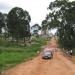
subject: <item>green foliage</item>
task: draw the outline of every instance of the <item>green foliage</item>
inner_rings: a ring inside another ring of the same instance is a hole
[[[38,30],[42,29],[40,28],[42,27],[38,24],[34,24],[31,28],[31,29],[35,29],[34,28]]]
[[[47,28],[47,20],[43,20],[41,26],[42,24],[42,30],[46,30]]]
[[[2,13],[0,11],[0,33],[3,31],[1,30],[3,26],[4,27],[5,26],[4,21],[4,17]]]
[[[75,45],[74,46],[75,42],[75,1],[71,2],[70,2],[67,0],[55,0],[55,1],[50,3],[49,8],[52,12],[48,14],[46,18],[48,22],[48,26],[50,29],[55,28],[57,28],[58,32],[57,30],[57,35],[59,39],[58,40],[61,46],[65,48],[73,48]],[[49,20],[51,21],[48,21]]]
[[[48,27],[48,25],[47,20],[43,20],[41,24],[42,26],[42,31],[43,33],[41,34],[46,35],[46,31]]]
[[[41,26],[39,24],[35,24],[30,28],[33,30],[33,34],[38,36],[38,31],[41,30]]]
[[[36,38],[31,40],[34,40],[31,42],[35,42],[38,44],[35,44],[35,43],[29,46],[24,47],[26,46],[16,46],[18,45],[14,46],[15,45],[9,46],[11,45],[7,46],[4,46],[5,43],[9,44],[5,41],[2,41],[2,43],[4,44],[0,45],[0,70],[4,70],[9,68],[15,65],[23,62],[33,58],[33,57],[37,55],[37,51],[40,51],[41,50],[41,46],[45,45],[49,39],[43,38]]]
[[[23,10],[22,8],[16,7],[12,9],[8,14],[8,21],[7,25],[8,29],[9,32],[12,37],[17,39],[18,40],[20,38],[22,38],[30,36],[30,28],[29,23],[31,20],[30,16],[28,12]]]

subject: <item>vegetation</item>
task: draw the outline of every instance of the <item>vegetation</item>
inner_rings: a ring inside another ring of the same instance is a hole
[[[31,18],[28,11],[25,10],[25,12],[22,8],[18,7],[13,7],[15,8],[12,8],[8,14],[6,14],[0,13],[0,71],[2,71],[11,67],[12,66],[13,66],[24,61],[31,59],[36,55],[37,55],[37,51],[40,51],[41,50],[41,46],[45,45],[47,40],[49,39],[43,38],[34,38],[30,41],[31,34],[30,31],[30,24]],[[36,24],[33,26],[35,29],[36,25],[38,29],[37,28],[37,33],[39,29],[40,31],[41,27],[37,24]],[[4,31],[5,32],[2,32],[2,28]]]
[[[50,11],[53,11],[51,12],[46,16],[46,21],[45,19],[46,23],[44,27],[46,26],[46,30],[48,27],[48,29],[52,29],[56,28],[57,30],[57,34],[59,43],[61,47],[66,48],[71,48],[71,49],[75,47],[75,1],[71,2],[70,2],[67,0],[56,0],[53,2],[51,2],[48,8]]]
[[[48,33],[46,31],[48,27],[47,24],[47,20],[43,20],[41,26],[42,24],[42,34],[45,35]]]
[[[15,38],[17,41],[18,43],[19,38],[23,39],[24,37],[24,44],[25,42],[25,37],[30,37],[30,28],[29,23],[31,20],[30,16],[28,12],[23,10],[22,8],[16,7],[14,8],[9,12],[7,17],[8,17],[7,25],[9,34],[10,34],[11,37],[12,35],[12,40]]]
[[[33,35],[39,36],[38,35],[39,30],[41,30],[41,26],[38,24],[34,24],[31,28],[33,31]]]
[[[0,11],[0,33],[2,33],[2,27],[4,27],[5,26],[4,21],[4,17],[2,13]]]
[[[45,44],[48,39],[44,38],[35,38],[30,41],[31,34],[30,32],[30,26],[31,18],[28,11],[21,9],[23,8],[17,7],[13,7],[15,8],[12,8],[8,14],[4,14],[0,12],[0,70],[4,70],[24,61],[31,59],[36,55],[37,55],[37,51],[40,51],[41,50],[41,46]],[[58,41],[61,47],[66,48],[71,48],[69,49],[75,48],[75,1],[70,2],[67,0],[56,0],[53,2],[51,2],[48,8],[51,12],[47,15],[45,20],[43,20],[41,24],[42,26],[42,27],[38,24],[34,24],[31,28],[34,29],[34,34],[38,35],[38,31],[41,29],[43,34],[43,35],[47,35],[48,31],[55,28],[56,30],[57,28],[57,32],[56,34],[58,37]],[[3,28],[5,32],[3,34],[2,30]],[[28,42],[31,42],[31,44],[28,44]],[[4,39],[5,37],[5,41]],[[27,43],[27,47],[26,45]]]
[[[4,70],[10,68],[10,67],[20,63],[28,60],[33,58],[33,57],[37,55],[37,51],[40,51],[41,50],[41,46],[45,45],[49,39],[43,38],[37,38],[39,39],[35,38],[33,39],[32,40],[32,44],[30,45],[24,46],[20,46],[13,44],[13,46],[11,42],[8,43],[8,42],[4,40],[3,42],[3,39],[0,43],[0,70]]]

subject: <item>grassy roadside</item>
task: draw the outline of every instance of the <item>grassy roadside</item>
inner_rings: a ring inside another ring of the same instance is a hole
[[[75,64],[75,49],[74,47],[73,52],[72,59],[71,59],[74,64]]]
[[[66,55],[66,51],[67,50],[63,49],[62,50],[64,54],[65,55],[75,64],[75,47],[73,50],[72,58],[70,55],[70,57],[67,55]]]
[[[37,51],[41,50],[41,46],[45,45],[49,39],[45,39],[45,38],[38,38],[38,39],[35,39],[33,40],[35,43],[32,44],[32,45],[24,47],[24,46],[22,47],[22,46],[14,46],[14,45],[12,45],[10,46],[10,45],[6,46],[7,43],[5,44],[4,40],[3,43],[0,45],[0,71],[7,69],[15,65],[20,63],[29,60],[29,59],[32,59],[35,56],[37,55]],[[4,44],[3,43],[4,43]],[[3,44],[3,45],[2,44]],[[5,44],[5,45],[4,44]]]

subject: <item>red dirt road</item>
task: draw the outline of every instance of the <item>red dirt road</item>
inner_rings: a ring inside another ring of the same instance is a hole
[[[18,65],[15,67],[11,69],[6,71],[4,75],[75,75],[75,64],[74,64],[69,60],[65,57],[63,55],[60,51],[56,52],[55,51],[53,58],[54,59],[48,60],[44,60],[41,58],[41,54],[33,59],[34,60],[31,60],[27,62],[21,63],[23,64]],[[45,47],[48,48],[50,48],[48,49],[53,48],[57,48],[57,44],[54,38],[51,38],[53,39],[49,42],[51,43],[47,43],[49,44]]]

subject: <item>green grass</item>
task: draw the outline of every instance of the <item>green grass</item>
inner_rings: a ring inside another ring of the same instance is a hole
[[[32,45],[24,47],[24,46],[22,47],[22,46],[9,45],[11,44],[5,41],[5,42],[4,41],[3,42],[1,40],[2,44],[0,43],[0,69],[1,71],[4,70],[16,65],[16,64],[22,63],[22,62],[32,59],[33,57],[37,55],[37,51],[40,51],[41,50],[41,46],[46,44],[49,39],[40,38],[32,40],[36,42],[36,44],[32,44]],[[3,44],[4,43],[4,44]]]

